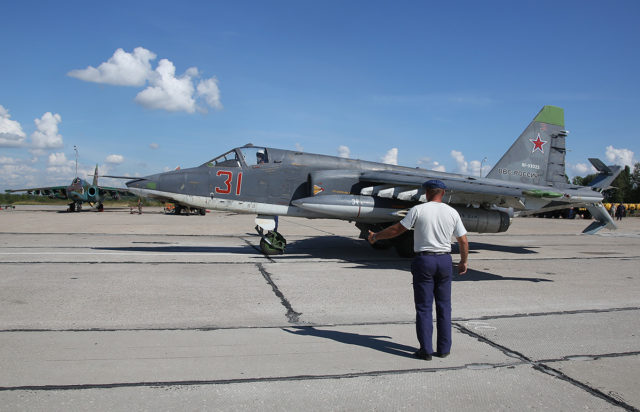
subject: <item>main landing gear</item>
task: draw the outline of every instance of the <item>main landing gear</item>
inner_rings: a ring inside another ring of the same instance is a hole
[[[82,203],[80,202],[73,202],[68,204],[68,208],[67,211],[70,212],[80,212],[82,208]]]
[[[283,254],[286,246],[286,240],[277,230],[277,216],[272,216],[258,215],[256,218],[256,225],[255,229],[260,236],[261,237],[260,246],[261,251],[266,255],[274,255]]]
[[[413,230],[409,230],[396,238],[380,240],[371,245],[375,249],[381,250],[384,249],[395,248],[396,252],[399,256],[408,258],[416,256],[413,248],[414,244],[413,239]],[[364,223],[356,223],[356,227],[361,230],[359,238],[367,240],[369,231],[378,232],[393,224],[393,222],[389,223],[368,224]]]

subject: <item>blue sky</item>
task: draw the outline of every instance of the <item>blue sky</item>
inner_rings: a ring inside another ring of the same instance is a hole
[[[590,174],[587,157],[599,157],[607,163],[632,164],[640,160],[636,117],[640,111],[640,24],[640,1],[551,1],[294,1],[108,2],[66,1],[62,3],[27,1],[3,3],[0,54],[0,189],[66,184],[75,176],[74,145],[79,149],[80,174],[89,174],[98,163],[103,174],[142,175],[200,164],[230,149],[248,143],[477,175],[483,158],[485,170],[495,164],[544,104],[564,107],[568,136],[567,172],[570,176]]]

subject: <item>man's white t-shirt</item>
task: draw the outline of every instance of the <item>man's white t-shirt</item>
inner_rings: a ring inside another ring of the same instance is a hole
[[[459,214],[455,209],[444,203],[432,201],[414,206],[400,222],[406,229],[414,228],[414,252],[420,252],[424,251],[433,252],[451,252],[451,236],[460,237],[467,233]]]

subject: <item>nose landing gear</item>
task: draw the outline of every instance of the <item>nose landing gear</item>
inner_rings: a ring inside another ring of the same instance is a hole
[[[283,254],[286,246],[286,239],[277,231],[278,225],[278,216],[270,215],[257,215],[255,221],[256,225],[255,229],[260,236],[261,237],[260,246],[262,253],[266,255],[272,255]]]
[[[270,230],[265,235],[263,230],[260,226],[256,225],[255,229],[261,237],[260,246],[261,251],[266,255],[274,255],[283,254],[286,246],[286,239],[278,232],[274,230]]]

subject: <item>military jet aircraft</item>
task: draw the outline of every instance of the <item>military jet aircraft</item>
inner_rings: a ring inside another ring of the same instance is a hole
[[[507,231],[511,221],[510,209],[524,214],[573,207],[587,207],[595,220],[584,232],[593,233],[604,227],[615,229],[614,223],[602,204],[602,190],[606,189],[622,169],[618,166],[607,166],[596,158],[591,160],[600,174],[589,187],[570,185],[565,174],[565,139],[568,133],[564,128],[564,109],[545,105],[524,131],[485,178],[315,154],[248,145],[233,149],[197,167],[178,170],[133,179],[126,183],[129,190],[137,194],[176,202],[193,207],[256,214],[256,229],[261,237],[261,249],[266,255],[284,252],[286,241],[277,230],[277,215],[311,218],[335,218],[354,222],[365,239],[369,229],[377,231],[400,220],[412,206],[426,200],[421,184],[428,179],[441,179],[448,188],[444,200],[458,211],[467,230],[471,232],[497,233]],[[410,256],[413,252],[413,236],[408,232],[404,236],[384,242],[377,242],[374,247],[395,247],[401,256]]]
[[[98,166],[96,165],[92,184],[79,177],[74,178],[70,185],[66,186],[55,186],[23,189],[5,190],[6,193],[23,192],[31,194],[47,196],[53,199],[67,199],[71,200],[68,211],[72,212],[81,211],[83,203],[88,203],[100,211],[104,210],[103,201],[109,197],[117,201],[122,196],[134,196],[131,192],[125,189],[101,186],[98,185]]]

